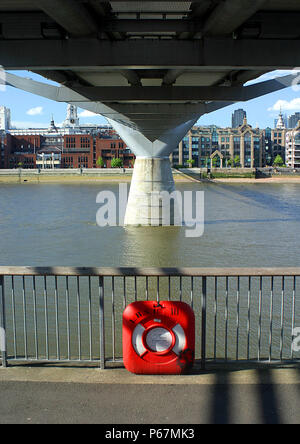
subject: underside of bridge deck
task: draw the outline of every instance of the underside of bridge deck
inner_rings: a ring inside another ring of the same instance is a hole
[[[240,101],[244,101],[290,86],[293,76],[245,87],[247,82],[275,69],[292,69],[300,65],[299,41],[300,37],[300,4],[298,0],[237,0],[165,1],[41,0],[0,0],[0,63],[6,71],[24,69],[37,73],[58,83],[58,87],[40,84],[8,74],[4,81],[11,85],[52,99],[76,104],[82,108],[98,113],[106,117],[137,156],[142,159],[166,159],[188,131],[202,115]],[[145,163],[140,171],[148,171],[152,181],[148,188],[142,187],[146,193],[155,188],[170,189],[170,171],[166,171],[165,161],[151,163],[150,171]],[[132,216],[137,187],[133,183],[129,205]],[[140,224],[139,216],[129,217],[126,220]]]

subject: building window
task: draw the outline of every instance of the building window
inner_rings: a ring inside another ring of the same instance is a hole
[[[67,137],[66,140],[66,148],[72,149],[70,148],[76,148],[76,144],[75,137]]]
[[[86,149],[90,148],[90,139],[87,137],[81,137],[81,147],[82,149]]]

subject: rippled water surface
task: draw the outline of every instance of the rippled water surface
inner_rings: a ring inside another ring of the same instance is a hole
[[[201,238],[185,238],[185,228],[141,228],[137,229],[111,228],[99,228],[96,224],[96,213],[99,207],[96,203],[96,195],[102,190],[107,189],[118,192],[118,185],[105,184],[89,185],[29,185],[0,185],[0,265],[131,266],[201,267],[292,266],[299,266],[300,198],[300,184],[246,184],[205,184],[177,184],[177,190],[203,190],[205,194],[205,232]]]
[[[300,231],[300,184],[177,184],[179,191],[205,191],[205,232],[201,238],[189,238],[185,236],[186,228],[144,228],[98,227],[96,223],[97,204],[96,197],[100,191],[109,190],[118,193],[118,184],[73,185],[47,184],[0,185],[0,265],[7,266],[162,267],[300,267],[299,235]],[[99,359],[99,290],[97,277],[89,285],[88,278],[82,278],[79,285],[75,278],[47,278],[47,283],[40,277],[36,282],[30,277],[12,279],[8,277],[5,284],[7,305],[8,351],[10,356],[76,359]],[[250,298],[248,278],[230,278],[226,288],[226,279],[220,278],[217,283],[212,278],[208,280],[207,339],[207,357],[256,358],[260,344],[261,355],[267,358],[271,352],[279,360],[282,343],[285,358],[290,358],[293,311],[297,323],[300,316],[298,288],[292,278],[285,279],[283,296],[281,277],[273,282],[267,277],[260,288],[259,279],[252,279]],[[145,293],[145,278],[141,277],[135,283],[134,278],[127,278],[125,288],[123,278],[105,279],[105,315],[107,356],[122,356],[122,312],[125,304],[141,298],[157,298],[157,283],[155,277],[148,280],[148,294]],[[193,285],[193,302],[197,320],[197,357],[200,349],[201,279],[191,283],[190,278],[174,278],[169,288],[167,277],[160,280],[160,298],[165,300],[170,295],[173,300],[191,301],[191,285]],[[280,331],[282,321],[285,326],[281,337]]]

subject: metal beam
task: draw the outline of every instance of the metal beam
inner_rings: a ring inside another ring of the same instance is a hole
[[[254,15],[257,11],[261,9],[266,2],[266,0],[227,0],[220,2],[208,18],[205,24],[204,23],[203,35],[207,35],[214,36],[231,34],[234,31],[248,19]]]
[[[179,76],[180,76],[186,71],[182,70],[178,70],[174,69],[175,70],[169,70],[165,76],[163,80],[163,85],[168,86],[170,86],[174,84]]]
[[[294,75],[291,75],[245,87],[197,87],[193,86],[189,87],[171,87],[169,88],[159,87],[79,87],[73,89],[79,94],[93,101],[108,102],[169,102],[180,101],[184,102],[189,101],[232,101],[237,102],[250,100],[260,96],[284,89],[292,85],[296,79]]]
[[[72,35],[77,36],[86,36],[98,32],[98,27],[96,22],[86,9],[83,4],[73,0],[33,0],[38,9],[42,9],[47,15],[53,19],[68,32]]]
[[[132,70],[121,70],[120,72],[128,81],[132,86],[136,86],[141,87],[142,85],[141,79],[140,78],[136,71]]]
[[[19,77],[6,72],[6,78],[0,82],[59,102],[70,102],[83,103],[88,101],[95,102],[120,102],[124,101],[141,102],[153,102],[192,101],[206,101],[233,102],[250,100],[288,87],[298,79],[292,75],[280,77],[270,81],[262,82],[246,87],[173,87],[169,88],[159,87],[80,87],[72,89],[65,87],[58,87]],[[110,112],[112,108],[102,105],[103,113]],[[141,107],[139,113],[146,114],[146,108]],[[209,100],[203,97],[209,96]]]
[[[218,38],[207,38],[200,41],[171,41],[145,40],[111,41],[92,39],[47,40],[13,40],[5,41],[0,39],[0,65],[9,70],[16,69],[42,70],[86,68],[84,69],[103,67],[110,69],[190,69],[194,67],[209,69],[240,70],[240,69],[269,71],[277,69],[290,69],[300,66],[299,40],[237,40]]]

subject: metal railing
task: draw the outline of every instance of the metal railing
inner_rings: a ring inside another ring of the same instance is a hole
[[[0,338],[2,366],[15,362],[59,363],[64,362],[94,364],[104,369],[109,362],[122,362],[122,314],[125,307],[132,302],[139,300],[165,300],[182,301],[191,305],[196,315],[196,359],[200,360],[203,369],[208,362],[217,363],[231,362],[244,363],[288,363],[300,361],[300,354],[295,347],[295,329],[300,327],[300,305],[299,284],[300,268],[278,269],[181,269],[104,268],[20,267],[0,267]]]

